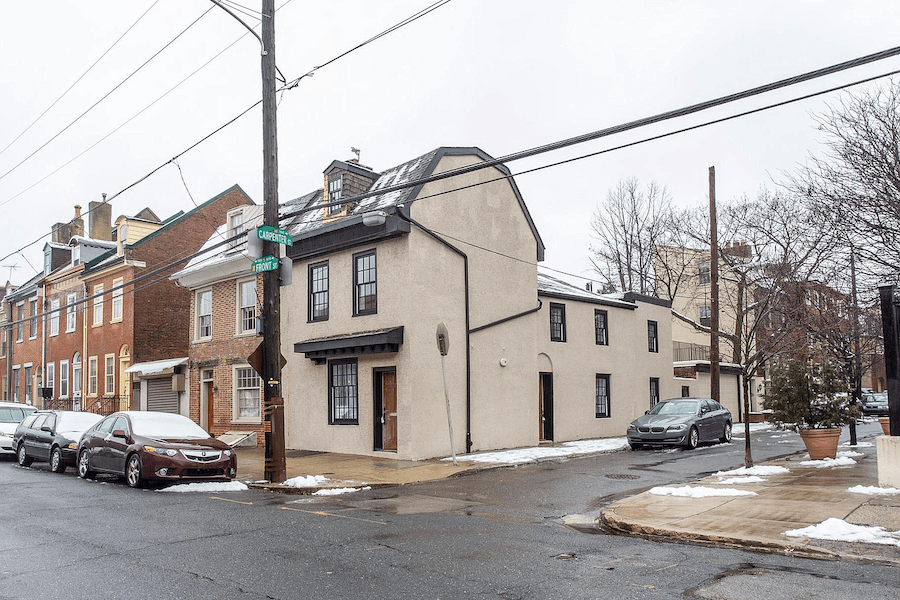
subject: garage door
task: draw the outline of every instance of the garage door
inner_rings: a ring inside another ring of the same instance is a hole
[[[172,381],[171,376],[155,379],[151,379],[147,381],[147,410],[172,413],[178,413],[178,392],[172,390]]]

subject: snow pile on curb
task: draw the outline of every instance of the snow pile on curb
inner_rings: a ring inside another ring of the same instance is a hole
[[[283,482],[283,485],[291,487],[301,488],[314,487],[320,486],[328,480],[325,476],[319,475],[311,475],[307,476],[300,476],[289,479]]]
[[[161,492],[216,492],[245,491],[249,487],[243,483],[235,481],[230,482],[200,482],[174,485],[158,490]]]
[[[723,489],[698,486],[684,486],[679,488],[659,487],[655,487],[649,490],[649,493],[654,495],[684,497],[699,498],[725,496],[753,496],[757,495],[755,492],[735,489]]]
[[[900,532],[890,532],[879,526],[866,526],[854,525],[837,518],[830,518],[820,524],[784,532],[784,535],[791,537],[803,537],[833,541],[860,542],[900,546]]]
[[[893,487],[885,488],[874,486],[866,486],[859,485],[848,488],[848,492],[860,494],[873,495],[900,495],[900,489],[894,488]]]

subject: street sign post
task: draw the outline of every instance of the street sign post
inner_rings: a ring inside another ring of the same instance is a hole
[[[267,225],[257,227],[257,235],[259,239],[289,246],[293,246],[293,240],[286,230]]]
[[[279,268],[279,259],[274,256],[268,255],[255,260],[251,264],[251,271],[255,273],[275,270]]]

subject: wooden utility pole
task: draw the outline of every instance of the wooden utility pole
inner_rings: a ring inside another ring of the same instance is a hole
[[[281,391],[280,273],[280,269],[265,271],[263,278],[263,319],[264,371],[263,378],[265,417],[271,426],[265,435],[265,478],[271,482],[282,482],[286,480],[283,397]],[[263,47],[261,61],[262,80],[264,224],[278,228],[279,222],[277,143],[275,35],[274,19],[275,13],[274,0],[262,0],[262,39]],[[263,255],[279,257],[280,245],[271,241],[264,241]]]
[[[715,166],[710,166],[709,170],[710,258],[711,311],[710,326],[710,397],[719,402],[720,396],[719,335],[719,294],[718,263],[719,262],[715,190]]]

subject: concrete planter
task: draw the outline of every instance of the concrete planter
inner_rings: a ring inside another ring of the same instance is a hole
[[[883,431],[884,435],[890,435],[890,417],[879,417],[878,419]]]
[[[810,460],[821,460],[827,458],[836,459],[838,442],[841,432],[841,428],[825,428],[823,429],[804,429],[799,432],[810,455]]]

